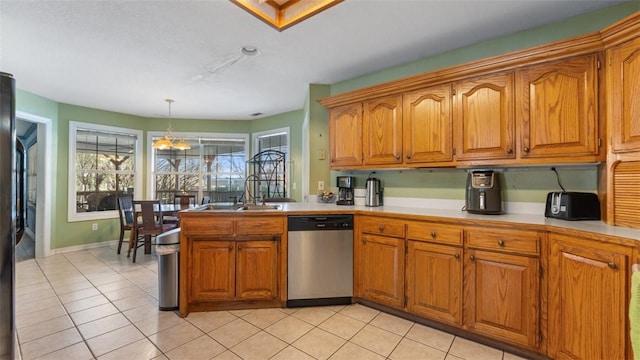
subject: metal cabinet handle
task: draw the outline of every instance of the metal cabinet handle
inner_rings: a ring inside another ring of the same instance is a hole
[[[411,159],[411,155],[407,155],[407,159],[410,160]]]
[[[400,160],[401,158],[400,154],[399,156],[398,154],[396,157],[396,160]]]
[[[529,147],[525,147],[524,146],[523,151],[528,153],[530,151]]]
[[[437,235],[435,231],[432,231],[431,233],[431,237],[434,238],[436,238],[436,234]]]
[[[238,248],[238,250],[242,250],[242,245],[239,245]]]
[[[385,225],[384,224],[380,224],[379,227],[379,231],[382,232],[384,231],[385,227]]]
[[[230,245],[229,248],[230,252],[231,251],[233,250],[233,246]]]
[[[455,259],[460,259],[460,254],[456,253],[454,256]]]
[[[616,263],[612,262],[610,262],[607,264],[609,268],[614,269],[614,270],[618,268],[617,267]]]
[[[498,240],[498,242],[497,242],[499,246],[503,247],[505,246],[505,242],[502,240]]]
[[[507,154],[511,154],[513,153],[513,149],[511,148],[507,148],[506,151]]]
[[[471,261],[474,261],[475,260],[475,256],[473,255],[471,255],[470,258]]]

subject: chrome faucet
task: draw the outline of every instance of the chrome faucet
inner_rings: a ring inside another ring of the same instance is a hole
[[[251,195],[251,192],[248,186],[250,180],[254,180],[254,182],[260,179],[257,175],[250,175],[245,178],[244,184],[243,201],[243,206],[247,205],[247,199],[250,195],[251,196],[251,200],[253,203],[253,205],[257,205],[256,204],[257,197]],[[255,188],[254,186],[254,190],[255,192]]]

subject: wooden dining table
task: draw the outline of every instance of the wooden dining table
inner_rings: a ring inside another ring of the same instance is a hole
[[[185,210],[196,207],[192,205],[187,206],[178,204],[161,204],[160,209],[162,213],[163,218],[173,218],[177,219],[179,228],[179,219],[180,217],[179,212]],[[136,207],[134,217],[134,225],[130,233],[128,252],[129,255],[131,251],[136,238],[138,236],[137,231],[138,226],[136,226],[137,220],[141,215],[141,209],[137,208]],[[145,239],[144,250],[144,254],[151,254],[151,242],[146,240]]]

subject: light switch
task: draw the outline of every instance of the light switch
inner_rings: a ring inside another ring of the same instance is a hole
[[[322,150],[319,150],[318,159],[321,160],[325,160],[326,158],[326,151],[324,149],[320,149]]]

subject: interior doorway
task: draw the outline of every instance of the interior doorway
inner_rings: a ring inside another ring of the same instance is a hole
[[[27,165],[28,170],[27,179],[27,224],[25,234],[19,244],[20,248],[16,248],[16,261],[19,256],[28,258],[49,256],[51,249],[51,217],[52,161],[52,123],[51,119],[23,112],[16,111],[16,134],[25,143],[27,162],[31,161],[31,166]]]

